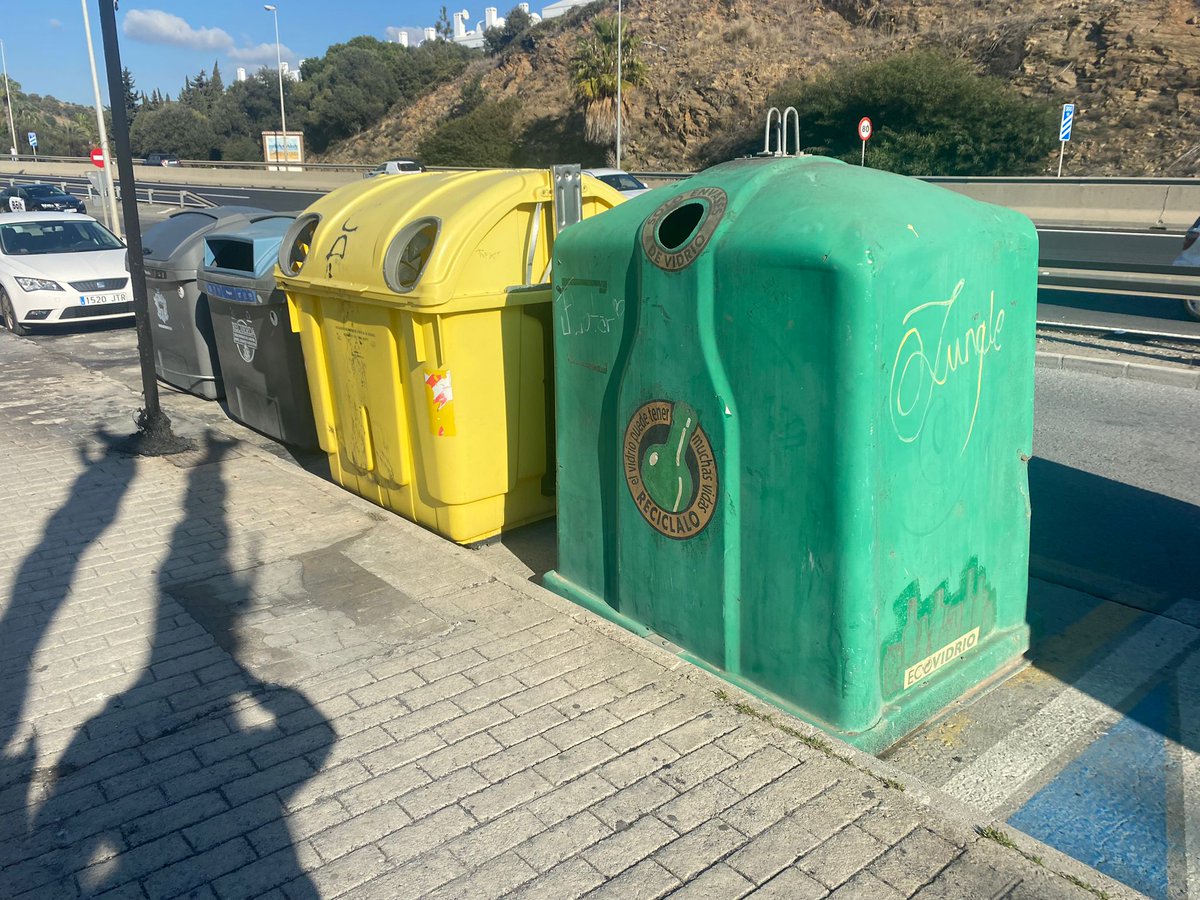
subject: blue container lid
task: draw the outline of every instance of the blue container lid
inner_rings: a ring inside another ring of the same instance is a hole
[[[296,217],[292,214],[276,214],[255,219],[248,226],[234,231],[214,231],[205,236],[204,271],[209,274],[264,282],[259,286],[270,289],[274,284],[274,268],[282,239]]]

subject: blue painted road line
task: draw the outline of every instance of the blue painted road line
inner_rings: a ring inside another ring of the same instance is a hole
[[[1171,680],[1163,680],[1124,718],[1099,738],[1007,820],[1013,826],[1157,900],[1169,900],[1168,864],[1170,844],[1168,834],[1167,740],[1178,736],[1171,712],[1175,699]]]

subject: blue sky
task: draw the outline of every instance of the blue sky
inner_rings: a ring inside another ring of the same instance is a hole
[[[218,61],[226,84],[233,80],[238,65],[253,71],[263,65],[275,68],[275,40],[273,16],[256,0],[191,0],[120,0],[117,15],[123,64],[132,71],[139,90],[152,91],[155,87],[176,96],[185,78]],[[90,105],[92,94],[80,0],[0,0],[0,40],[4,41],[9,76],[19,81],[25,91]],[[284,59],[291,62],[323,53],[328,46],[363,34],[386,39],[402,26],[416,33],[435,22],[443,0],[276,0]],[[105,0],[87,0],[98,64],[103,66],[98,3]],[[473,19],[483,18],[483,5],[465,7]],[[494,1],[502,14],[514,4]],[[102,91],[108,100],[101,70]],[[464,8],[445,4],[452,11]]]

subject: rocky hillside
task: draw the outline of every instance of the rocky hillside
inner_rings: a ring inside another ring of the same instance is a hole
[[[704,149],[713,135],[762,121],[768,94],[785,79],[805,76],[840,61],[878,58],[907,48],[938,48],[974,61],[981,71],[1007,79],[1024,93],[1077,104],[1077,121],[1064,172],[1094,175],[1193,175],[1200,172],[1200,3],[1193,0],[749,0],[627,0],[624,7],[632,31],[643,39],[642,54],[650,70],[647,86],[631,94],[625,127],[622,166],[634,170],[690,170],[703,163]],[[402,111],[394,110],[377,126],[332,148],[327,158],[362,162],[415,153],[419,140],[450,114],[466,83],[478,76],[490,95],[520,98],[524,126],[559,128],[575,111],[568,64],[585,20],[536,29],[533,48],[478,62],[462,77]],[[1046,162],[1048,172],[1057,164],[1057,154]]]

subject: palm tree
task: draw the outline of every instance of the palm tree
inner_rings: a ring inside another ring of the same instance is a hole
[[[576,98],[584,104],[586,139],[592,143],[606,144],[614,140],[616,127],[617,64],[618,29],[616,16],[599,16],[593,22],[593,33],[579,39],[572,61],[572,69]],[[642,40],[637,36],[628,34],[627,24],[624,20],[620,29],[622,107],[628,107],[625,99],[631,90],[645,83],[647,67],[637,53]]]

